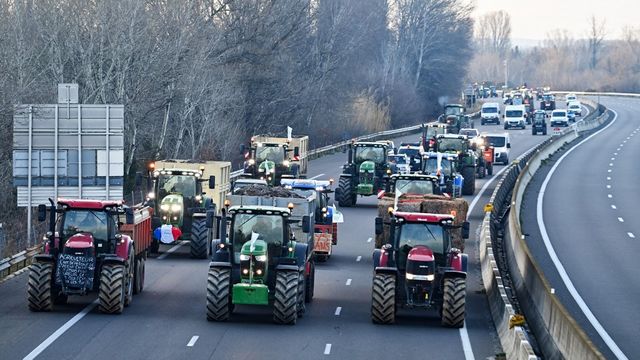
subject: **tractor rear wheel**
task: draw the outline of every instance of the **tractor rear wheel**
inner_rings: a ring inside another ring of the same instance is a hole
[[[212,321],[227,321],[230,317],[232,310],[230,291],[231,273],[230,268],[210,268],[208,272],[207,285],[207,320]]]
[[[106,264],[102,266],[100,278],[99,291],[98,300],[99,298],[99,309],[101,313],[117,314],[121,314],[125,305],[125,297],[126,273],[125,266],[114,264]]]
[[[314,294],[315,276],[315,262],[310,262],[309,267],[310,265],[310,270],[309,275],[305,282],[305,302],[307,303],[311,303],[313,299]]]
[[[298,273],[295,271],[281,271],[276,274],[275,295],[273,314],[273,318],[275,323],[294,325],[297,319],[297,305],[298,283]]]
[[[396,310],[395,297],[395,290],[396,280],[393,274],[376,273],[373,280],[372,299],[371,311],[372,321],[377,324],[391,324],[395,322],[395,314]]]
[[[297,305],[297,315],[300,319],[305,314],[306,308],[305,304],[306,300],[305,298],[306,290],[306,284],[305,286],[306,281],[305,277],[304,272],[300,272],[298,282]]]
[[[493,174],[493,163],[489,163],[487,166],[487,172],[489,176],[492,176]]]
[[[193,219],[191,231],[190,245],[190,249],[191,257],[201,259],[206,259],[208,250],[207,248],[208,238],[208,230],[206,226],[206,220],[202,219]]]
[[[134,281],[134,286],[133,290],[134,294],[137,294],[142,292],[144,288],[145,272],[145,259],[142,257],[136,260],[135,278]]]
[[[51,311],[53,308],[53,302],[54,298],[52,289],[53,263],[36,262],[30,266],[28,284],[27,298],[28,300],[28,306],[31,311]]]
[[[466,282],[464,278],[446,278],[444,281],[444,289],[441,322],[443,326],[448,327],[459,328],[463,327],[465,318]]]
[[[338,202],[341,207],[349,207],[355,205],[354,197],[351,191],[351,182],[350,178],[346,177],[340,177],[339,181],[337,197]]]
[[[475,191],[475,168],[471,166],[463,167],[461,175],[462,175],[464,179],[462,191],[462,195],[473,195]]]

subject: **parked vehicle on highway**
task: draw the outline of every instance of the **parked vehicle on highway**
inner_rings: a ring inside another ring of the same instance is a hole
[[[572,93],[568,93],[565,98],[567,105],[571,102],[576,101],[577,101],[577,96],[574,94]]]
[[[402,155],[403,154],[409,157],[410,170],[411,172],[415,172],[420,171],[421,167],[421,155],[422,149],[419,143],[402,143],[400,147],[398,148],[397,153]]]
[[[542,100],[540,103],[540,109],[543,110],[547,111],[551,111],[555,110],[556,106],[555,98],[554,95],[550,94],[545,94],[542,96]]]
[[[567,114],[567,110],[563,109],[557,109],[559,110],[554,110],[551,114],[550,125],[553,126],[569,126],[569,119]]]
[[[524,105],[506,105],[505,108],[505,112],[503,116],[504,120],[504,130],[516,127],[518,128],[525,129],[526,127],[526,110]]]
[[[487,141],[494,149],[494,164],[496,163],[509,164],[509,153],[511,146],[509,133],[488,133],[483,135]]]
[[[578,116],[582,116],[582,107],[580,102],[578,101],[573,101],[568,104],[567,109],[572,111]]]
[[[35,256],[29,272],[28,288],[27,292],[28,306],[31,311],[51,311],[54,305],[66,304],[69,295],[86,295],[93,292],[98,292],[98,308],[102,313],[118,314],[133,301],[133,295],[142,291],[144,286],[145,264],[148,250],[151,245],[151,208],[147,207],[131,208],[124,206],[121,201],[106,201],[58,199],[57,204],[52,201],[50,207],[44,204],[38,205],[38,221],[44,222],[49,214],[49,227],[45,236],[44,253]]]
[[[537,135],[539,132],[543,135],[547,135],[547,122],[546,124],[547,115],[545,111],[543,110],[536,110],[533,116],[532,127],[531,126],[532,131],[532,135]]]
[[[481,125],[484,125],[488,123],[494,123],[498,125],[500,124],[500,117],[501,111],[498,103],[483,103],[481,110]]]

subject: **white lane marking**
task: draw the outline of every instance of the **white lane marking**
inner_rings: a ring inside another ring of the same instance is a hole
[[[605,186],[609,189],[611,189],[611,185],[607,185]]]
[[[618,217],[618,221],[620,222],[624,222],[624,219],[622,217]]]
[[[612,198],[613,197],[612,194],[608,194],[608,196],[607,194],[608,198]]]
[[[617,152],[613,152],[615,153],[613,154],[617,156],[619,154]]]
[[[612,172],[612,169],[609,169],[608,171],[609,173]]]
[[[615,161],[615,157],[612,157],[611,160],[614,161]]]
[[[466,321],[464,321],[463,327],[459,329],[460,336],[462,340],[463,350],[465,357],[466,360],[475,360],[475,357],[470,343],[466,325]]]
[[[199,338],[199,336],[195,335],[190,339],[190,340],[187,345],[187,347],[193,347]]]
[[[182,241],[178,244],[177,244],[168,250],[163,254],[157,257],[158,260],[161,260],[165,258],[170,254],[176,251],[182,246],[188,243],[188,241]]]
[[[616,209],[618,208],[614,205],[611,205],[611,208],[615,210]]]
[[[372,240],[371,236],[370,239],[369,237],[367,241],[369,244]]]
[[[342,308],[343,307],[337,307],[334,314],[336,315],[334,316],[340,316]]]
[[[607,177],[607,180],[610,181],[611,179],[611,177]]]
[[[80,320],[86,315],[98,304],[97,298],[95,301],[85,307],[81,312],[77,314],[72,318],[64,324],[51,335],[46,339],[25,357],[24,356],[23,360],[30,360],[34,359],[39,355],[56,340],[61,336],[76,323]]]
[[[552,245],[544,223],[543,214],[543,205],[545,192],[549,182],[558,167],[569,154],[580,146],[605,130],[615,123],[618,115],[616,111],[610,110],[614,113],[614,117],[608,125],[586,138],[563,154],[553,166],[547,175],[538,194],[537,203],[537,220],[541,235],[546,248],[557,270],[569,292],[589,321],[615,356],[620,359],[629,359],[622,351],[606,331],[589,308],[573,284]]]
[[[309,178],[309,180],[314,180],[320,177],[326,175],[323,173],[318,175],[317,175],[313,177]]]
[[[356,262],[360,262],[362,258],[362,256],[357,256],[356,261]]]
[[[627,142],[627,140],[625,140],[624,139],[623,144]],[[621,146],[622,146],[622,145],[621,144]]]
[[[332,345],[329,343],[328,342],[325,346],[324,353],[324,355],[328,355],[330,354]]]
[[[495,179],[499,178],[499,175],[503,172],[508,168],[508,166],[504,166],[499,172],[495,173],[493,177],[488,180],[483,186],[478,193],[474,198],[469,206],[467,213],[471,213],[473,209],[482,196],[484,192],[488,187]]]
[[[630,238],[635,238],[635,235],[633,233],[629,232],[627,233]]]
[[[613,163],[610,163],[609,166],[612,167],[613,165]]]
[[[346,286],[350,286],[352,281],[352,279],[347,279],[346,283],[345,284]]]

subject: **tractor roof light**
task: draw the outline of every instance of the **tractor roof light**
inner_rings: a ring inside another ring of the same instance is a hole
[[[224,205],[227,209],[231,204],[230,200],[226,199],[225,198]]]
[[[155,168],[155,162],[151,162],[148,166],[150,170],[154,170]]]
[[[329,181],[330,184],[333,184],[334,183],[334,179],[332,178],[330,178]]]
[[[387,211],[388,211],[389,214],[392,214],[394,210],[394,208],[392,207],[388,207]]]
[[[290,211],[291,210],[294,208],[294,204],[290,202],[291,203],[288,203],[287,207]]]
[[[204,172],[205,168],[205,166],[201,165],[199,168],[200,172]]]
[[[323,207],[322,210],[323,213],[326,213],[327,212],[327,208],[325,207]]]

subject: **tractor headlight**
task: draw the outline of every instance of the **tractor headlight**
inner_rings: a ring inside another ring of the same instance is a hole
[[[406,273],[406,278],[407,280],[426,281],[434,281],[435,277],[435,275],[434,274],[422,275],[415,275],[410,273]]]
[[[257,275],[262,275],[263,272],[262,269],[257,269],[256,272]]]
[[[289,160],[284,160],[282,163],[282,165],[286,167],[290,166],[290,164]]]
[[[156,170],[153,172],[153,175],[154,177],[158,177],[160,175],[160,171]]]
[[[148,199],[152,200],[155,199],[155,193],[153,192],[149,192],[147,196],[148,198]]]
[[[242,270],[242,272],[245,276],[246,275],[249,273],[249,269],[245,268]]]
[[[173,212],[177,212],[181,211],[182,207],[181,205],[177,204],[172,204],[171,207],[171,211]]]
[[[250,260],[250,256],[249,255],[241,254],[240,257],[240,261],[246,261]]]
[[[267,256],[265,255],[257,255],[259,256],[255,256],[256,261],[263,262],[267,261]]]
[[[248,162],[248,164],[252,166],[253,165],[255,164],[255,160],[253,159],[249,159]]]
[[[202,196],[200,195],[196,195],[195,198],[196,201],[199,202],[202,200]]]
[[[160,207],[162,211],[169,211],[170,207],[168,204],[162,204]]]

